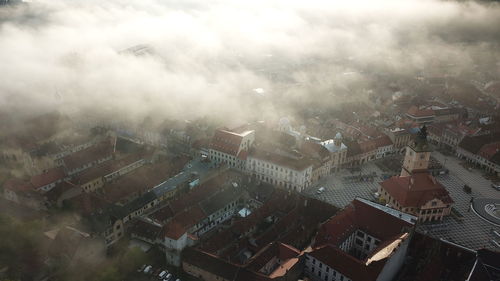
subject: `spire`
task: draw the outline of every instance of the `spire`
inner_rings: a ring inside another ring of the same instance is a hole
[[[417,152],[426,152],[431,151],[431,149],[428,143],[427,138],[427,129],[425,125],[423,125],[420,129],[413,143],[410,145],[413,150]]]

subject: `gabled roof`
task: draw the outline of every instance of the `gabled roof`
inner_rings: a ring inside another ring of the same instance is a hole
[[[476,136],[467,136],[460,142],[458,146],[463,149],[473,154],[477,154],[484,145],[500,141],[500,133],[497,133],[493,134],[484,135]]]
[[[221,129],[216,130],[210,146],[213,149],[230,155],[237,156],[239,151],[240,146],[243,139],[242,135]]]
[[[107,158],[112,156],[113,151],[113,147],[109,140],[107,140],[95,145],[80,151],[74,153],[64,157],[63,159],[64,165],[68,171],[71,171],[80,168],[85,165],[95,162],[101,159]]]
[[[489,159],[493,157],[496,153],[500,152],[500,141],[498,142],[496,142],[483,145],[480,149],[478,153],[478,154],[486,159]]]
[[[23,181],[23,180],[17,178],[13,178],[6,181],[3,186],[6,189],[8,189],[14,192],[24,192],[33,191],[33,187],[31,183]]]
[[[430,117],[434,116],[434,111],[431,109],[420,109],[420,108],[416,106],[412,106],[408,109],[407,114],[407,115],[418,118],[423,117]]]
[[[415,217],[361,198],[357,198],[340,212],[321,225],[315,238],[314,250],[308,254],[333,268],[354,281],[365,281],[376,280],[384,265],[387,260],[399,246],[401,242],[405,240],[409,237],[408,233],[413,226],[416,219]],[[379,246],[371,252],[365,260],[361,260],[343,251],[339,248],[341,244],[348,237],[356,230],[360,230],[380,240]]]
[[[408,221],[414,216],[408,215],[384,206],[359,198],[354,200],[340,212],[323,224],[318,231],[314,247],[317,247],[326,244],[337,246],[354,231],[359,229],[373,236],[382,241],[389,239],[405,231],[405,228],[412,227],[413,223]]]
[[[372,263],[367,267],[364,262],[357,259],[337,248],[331,245],[324,245],[310,252],[309,255],[324,263],[354,281],[375,281],[384,267],[385,261],[377,261]]]
[[[250,150],[250,157],[258,159],[275,164],[279,166],[283,166],[298,171],[302,171],[313,165],[312,164],[312,161],[303,157],[301,158],[294,158],[285,156],[272,152],[256,149]]]
[[[241,268],[233,264],[223,260],[211,254],[192,248],[188,248],[183,251],[182,256],[183,262],[188,263],[211,273],[222,277],[227,280],[235,280],[236,277],[240,269]]]
[[[241,195],[241,191],[238,189],[233,187],[229,187],[222,191],[217,193],[199,203],[203,211],[208,215],[210,215],[221,209],[230,203],[238,199]]]
[[[431,175],[425,171],[414,173],[409,176],[395,176],[388,179],[381,183],[382,188],[387,192],[403,207],[419,207],[434,199],[438,199],[442,201],[446,204],[450,204],[454,202],[449,195],[448,191]]]
[[[190,208],[174,216],[164,227],[164,232],[165,236],[173,240],[177,240],[184,234],[193,226],[201,222],[207,216],[203,211],[198,205],[195,205]]]
[[[159,226],[152,223],[150,223],[140,220],[136,220],[130,227],[128,231],[133,234],[153,241],[157,239],[163,228]]]
[[[61,180],[64,179],[65,175],[64,171],[62,168],[58,167],[49,170],[41,174],[33,176],[30,181],[34,188],[37,189],[47,185]]]

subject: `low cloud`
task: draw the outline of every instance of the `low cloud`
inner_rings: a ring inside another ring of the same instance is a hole
[[[130,120],[141,120],[147,116],[158,118],[189,118],[206,116],[227,117],[234,119],[273,118],[294,110],[291,105],[320,100],[329,105],[360,98],[361,92],[377,83],[380,74],[395,80],[424,73],[441,74],[441,65],[449,65],[458,74],[470,74],[478,69],[499,76],[500,5],[488,2],[461,2],[428,0],[332,1],[236,1],[232,0],[204,1],[117,0],[97,1],[54,0],[50,1],[35,1],[12,7],[0,7],[0,111],[22,113],[37,113],[57,108],[71,114],[106,116],[112,115]]]

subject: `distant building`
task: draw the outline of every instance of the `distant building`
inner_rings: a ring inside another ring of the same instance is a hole
[[[463,139],[458,146],[456,152],[458,157],[465,160],[469,163],[482,168],[491,173],[495,173],[500,176],[500,133],[496,133],[494,134],[476,136],[468,136]]]
[[[435,114],[433,110],[432,109],[422,108],[415,106],[411,106],[408,110],[406,114],[407,117],[411,120],[419,124],[429,124],[435,121]]]
[[[330,153],[330,154],[332,161],[332,166],[331,164],[332,171],[338,171],[347,161],[347,152],[348,148],[347,147],[343,142],[343,138],[341,133],[337,133],[334,139],[330,139],[322,142],[321,143]]]
[[[411,139],[411,135],[409,131],[405,129],[399,128],[393,128],[395,129],[390,129],[386,131],[387,136],[390,138],[393,144],[393,149],[398,152],[404,152],[405,148],[409,144]]]

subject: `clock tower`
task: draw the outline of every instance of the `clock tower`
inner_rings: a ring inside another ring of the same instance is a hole
[[[425,124],[420,130],[415,140],[408,145],[406,149],[406,152],[401,173],[401,176],[407,176],[411,175],[416,171],[423,171],[428,169],[431,151],[432,151],[427,141],[427,130]]]

